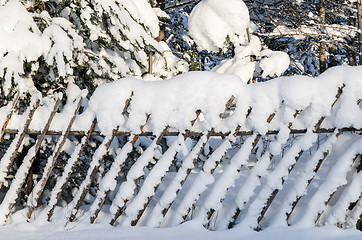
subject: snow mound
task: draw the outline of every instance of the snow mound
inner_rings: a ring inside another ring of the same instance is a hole
[[[217,0],[202,0],[192,11],[189,20],[189,30],[192,37],[196,42],[200,49],[205,49],[211,51],[218,51],[219,48],[223,48],[226,38],[229,37],[231,42],[236,44],[246,39],[241,37],[244,36],[249,25],[249,14],[248,9],[243,1],[239,0],[229,0],[226,5]]]

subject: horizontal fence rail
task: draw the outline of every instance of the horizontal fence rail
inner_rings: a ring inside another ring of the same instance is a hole
[[[336,128],[321,128],[314,131],[316,133],[331,133],[335,132]],[[218,137],[228,137],[229,133],[211,131],[209,136]],[[88,134],[84,131],[70,131],[68,135],[71,136],[84,136]],[[340,131],[343,132],[361,132],[362,128],[341,128]],[[132,132],[120,131],[115,131],[114,136],[126,136],[128,137],[132,135]],[[62,135],[62,132],[49,129],[46,133],[46,135],[53,136],[58,136]],[[290,134],[303,134],[307,132],[307,129],[290,129]],[[239,131],[234,135],[239,136],[248,136],[253,135],[253,131]],[[24,134],[33,135],[40,135],[42,131],[38,130],[34,130],[28,129]],[[173,131],[165,131],[163,136],[178,136],[181,132]],[[199,137],[204,134],[201,132],[195,132],[191,131],[187,134],[191,137]],[[17,134],[19,131],[16,129],[7,129],[3,132],[6,134]],[[280,132],[277,130],[270,130],[265,133],[265,135],[276,135]],[[143,132],[138,135],[141,136],[149,136],[147,137],[155,136],[153,132]],[[105,136],[99,131],[93,131],[90,136]]]

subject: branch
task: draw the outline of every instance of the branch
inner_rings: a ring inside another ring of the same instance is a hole
[[[176,1],[175,3],[171,4],[167,4],[165,8],[165,10],[176,8],[188,5],[188,4],[197,3],[198,3],[202,0],[189,0],[185,2]]]
[[[26,9],[27,11],[31,11],[30,10],[44,4],[48,2],[48,0],[43,1],[39,2],[34,5],[27,8]]]

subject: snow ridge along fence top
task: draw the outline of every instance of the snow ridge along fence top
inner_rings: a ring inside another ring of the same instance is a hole
[[[12,223],[12,215],[18,213],[31,222],[36,218],[36,212],[45,212],[49,222],[55,214],[65,214],[68,224],[88,217],[91,224],[102,218],[113,224],[147,226],[154,227],[175,226],[191,219],[211,230],[244,227],[260,230],[267,226],[296,225],[305,225],[309,226],[331,224],[346,228],[361,227],[362,205],[362,177],[361,168],[362,138],[362,67],[351,68],[345,67],[330,70],[316,79],[305,77],[280,78],[263,83],[246,85],[234,76],[227,76],[214,73],[191,73],[163,82],[144,82],[134,79],[125,79],[100,86],[88,100],[87,93],[70,84],[65,94],[46,97],[33,96],[29,106],[25,111],[18,112],[19,95],[7,105],[0,108],[1,145],[0,180],[0,224]]]

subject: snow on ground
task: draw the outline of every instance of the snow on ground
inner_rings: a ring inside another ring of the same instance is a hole
[[[209,231],[200,226],[194,221],[190,221],[177,227],[167,228],[131,227],[120,227],[122,226],[111,227],[105,220],[104,215],[102,221],[92,225],[87,222],[88,218],[84,221],[65,226],[66,219],[61,217],[51,222],[43,221],[44,214],[40,213],[32,224],[26,223],[21,215],[26,213],[21,211],[13,218],[13,224],[4,226],[0,226],[1,240],[17,240],[22,239],[33,240],[60,240],[64,239],[71,240],[80,240],[84,239],[89,240],[109,239],[128,240],[138,239],[157,240],[182,240],[187,239],[192,240],[197,239],[220,240],[232,240],[236,239],[249,240],[287,240],[291,239],[296,240],[362,240],[362,232],[354,229],[343,230],[336,227],[298,228],[294,227],[280,227],[268,228],[259,232],[254,231],[250,229],[234,229],[223,231]]]
[[[63,239],[72,240],[78,240],[85,239],[89,240],[96,239],[116,239],[121,240],[125,239],[130,240],[134,239],[163,240],[167,240],[171,239],[176,240],[192,239],[225,240],[241,239],[246,240],[274,240],[272,239],[285,240],[289,239],[298,240],[358,240],[362,239],[362,233],[356,230],[344,230],[334,227],[306,228],[308,229],[288,227],[267,229],[260,232],[255,232],[248,230],[237,230],[217,231],[213,232],[202,228],[197,228],[193,227],[193,222],[189,222],[180,226],[171,228],[158,228],[156,229],[144,227],[113,227],[105,225],[80,225],[73,229],[64,229],[63,226],[56,223],[51,223],[39,226],[30,225],[26,223],[0,227],[1,237],[2,240],[14,240],[25,239],[29,240],[33,239],[42,240],[59,240]]]

